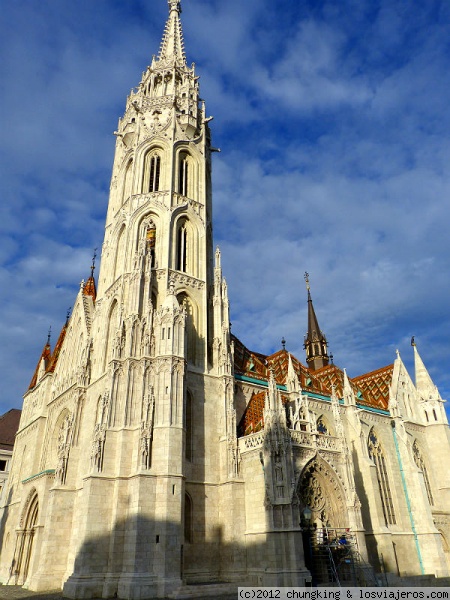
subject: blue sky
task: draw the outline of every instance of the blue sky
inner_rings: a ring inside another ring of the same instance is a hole
[[[212,115],[213,144],[223,152],[214,155],[214,226],[230,295],[233,330],[249,348],[265,353],[277,351],[284,335],[287,348],[303,361],[303,337],[306,331],[306,292],[302,273],[309,271],[316,312],[337,364],[353,377],[394,362],[397,347],[412,376],[410,338],[415,335],[419,350],[443,397],[450,397],[449,275],[450,110],[450,4],[436,1],[370,0],[184,0],[182,17],[188,61],[195,61],[208,113]],[[54,343],[82,279],[88,276],[93,248],[101,247],[115,141],[113,133],[124,110],[126,97],[158,50],[167,14],[166,0],[17,0],[3,3],[0,18],[2,141],[0,148],[0,253],[1,411],[20,406],[51,324]]]

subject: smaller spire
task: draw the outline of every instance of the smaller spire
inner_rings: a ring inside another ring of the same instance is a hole
[[[307,300],[308,304],[308,330],[305,337],[304,346],[306,353],[308,367],[315,371],[324,366],[329,365],[329,357],[327,351],[327,341],[325,336],[320,329],[313,305],[310,290],[310,282],[308,272],[305,272],[304,277],[308,294]]]
[[[439,393],[429,374],[427,369],[420,356],[415,343],[413,344],[414,352],[415,378],[415,387],[424,400],[435,399],[439,398]]]
[[[34,372],[33,376],[29,385],[28,390],[30,390],[35,387],[38,382],[46,372],[51,360],[51,348],[50,344],[51,334],[51,325],[48,330],[47,341],[44,347]]]
[[[91,296],[95,304],[96,296],[96,288],[94,275],[95,267],[95,262],[97,255],[97,247],[94,250],[93,258],[92,256],[91,274],[87,281],[82,285],[83,295]]]
[[[169,10],[169,17],[165,27],[164,33],[158,57],[158,61],[174,61],[182,65],[186,65],[186,57],[184,49],[184,41],[180,17],[181,11],[181,5],[180,0],[168,0]]]

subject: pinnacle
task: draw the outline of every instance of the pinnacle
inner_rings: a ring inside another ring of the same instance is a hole
[[[169,16],[167,20],[161,45],[158,57],[158,61],[173,61],[180,62],[185,65],[186,63],[186,57],[184,47],[184,41],[180,18],[181,8],[180,0],[168,0],[169,8]]]

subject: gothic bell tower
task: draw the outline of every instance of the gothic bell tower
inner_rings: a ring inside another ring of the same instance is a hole
[[[213,275],[212,255],[210,137],[204,102],[200,101],[198,80],[194,66],[187,65],[180,19],[181,8],[179,0],[169,0],[169,16],[158,55],[143,74],[140,84],[127,98],[126,109],[115,133],[117,140],[98,289],[98,304],[108,324],[108,338],[116,331],[120,321],[125,323],[125,346],[120,352],[130,353],[136,345],[153,344],[150,312],[162,306],[172,280],[178,302],[186,311],[186,356],[188,363],[201,370],[206,369],[208,341],[208,291]],[[108,339],[104,342],[105,354],[96,361],[96,373],[100,376],[122,342]],[[117,311],[111,308],[112,299],[117,298]]]
[[[214,477],[206,472],[211,448],[225,439],[223,472],[237,476],[228,462],[236,461],[236,435],[232,396],[227,287],[222,277],[219,251],[213,266],[211,198],[211,153],[210,132],[194,66],[187,65],[180,16],[180,0],[168,0],[169,14],[159,52],[143,74],[140,83],[128,96],[124,115],[117,124],[115,154],[92,331],[92,367],[83,428],[84,446],[91,455],[80,461],[83,484],[77,500],[78,521],[74,570],[64,585],[64,594],[72,598],[88,593],[131,598],[152,595],[164,596],[181,585],[188,569],[199,569],[183,551],[192,524],[192,506],[201,506],[206,494],[200,482]],[[104,574],[97,582],[90,574],[92,558],[78,540],[89,540],[94,522],[109,545],[96,570]],[[98,520],[99,498],[106,521]],[[213,418],[223,410],[223,420]],[[220,478],[220,470],[215,469],[215,478]]]

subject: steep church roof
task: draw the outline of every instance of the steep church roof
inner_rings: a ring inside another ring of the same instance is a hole
[[[54,372],[64,340],[66,334],[69,321],[69,316],[68,316],[65,323],[62,328],[56,344],[53,352],[51,358],[49,365],[46,371],[49,372]]]
[[[44,347],[41,354],[36,366],[34,373],[29,385],[28,390],[32,389],[36,386],[39,376],[40,371],[46,372],[51,360],[50,332],[48,336],[47,342]]]
[[[325,366],[317,370],[311,369],[304,365],[284,348],[271,355],[265,355],[250,351],[237,337],[232,335],[235,349],[235,374],[246,377],[247,382],[254,378],[255,385],[259,385],[263,382],[268,384],[271,371],[278,386],[285,386],[288,382],[289,360],[303,391],[328,397],[334,392],[338,398],[342,398],[344,394],[344,371],[334,364]],[[392,380],[394,364],[382,368],[354,378],[347,378],[357,404],[375,409],[388,410],[389,398],[389,387]],[[238,427],[239,435],[244,435],[258,431],[264,427],[263,415],[266,390],[259,392],[254,392],[251,397],[243,414]],[[282,402],[286,402],[286,398],[282,396]]]

